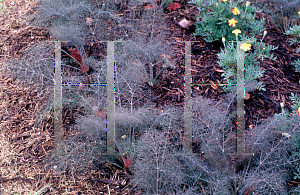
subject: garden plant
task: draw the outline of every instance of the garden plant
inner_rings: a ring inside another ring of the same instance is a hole
[[[288,185],[300,181],[300,104],[299,93],[291,92],[290,105],[283,101],[279,104],[281,112],[245,130],[245,151],[251,155],[232,155],[236,150],[237,143],[236,136],[236,88],[228,86],[223,88],[221,101],[210,99],[196,93],[192,95],[192,140],[193,156],[184,152],[184,109],[181,96],[184,96],[184,90],[174,84],[177,78],[181,83],[185,78],[180,74],[185,71],[171,59],[179,55],[172,50],[172,43],[165,41],[171,36],[166,30],[168,21],[163,17],[165,13],[172,14],[181,6],[178,0],[151,1],[147,2],[135,0],[122,1],[74,0],[65,1],[55,0],[40,0],[38,6],[38,13],[30,23],[41,28],[47,28],[52,38],[63,41],[62,54],[62,80],[67,83],[86,83],[88,77],[90,83],[106,83],[107,58],[105,53],[107,40],[119,41],[114,46],[115,76],[115,108],[114,112],[115,124],[115,155],[109,159],[105,154],[107,126],[106,85],[63,87],[62,92],[63,120],[72,124],[64,124],[63,149],[60,159],[56,159],[51,156],[54,127],[45,127],[45,121],[53,122],[53,60],[53,42],[35,43],[25,51],[22,57],[5,61],[5,67],[14,81],[22,81],[23,87],[35,88],[48,97],[43,107],[38,110],[35,116],[35,128],[42,124],[42,137],[36,129],[31,131],[34,140],[20,151],[34,151],[45,139],[49,147],[41,147],[44,152],[42,157],[30,156],[21,156],[25,163],[31,158],[38,159],[47,179],[37,175],[32,181],[36,182],[31,193],[68,194],[73,190],[79,194],[90,193],[126,194],[165,195],[170,194],[183,195],[204,194],[236,195],[262,194],[300,194],[300,187]],[[267,58],[271,62],[277,62],[273,52],[280,46],[268,45],[262,41],[271,34],[265,27],[265,20],[255,16],[261,11],[252,2],[237,0],[193,0],[188,4],[195,4],[199,12],[194,35],[202,37],[206,42],[221,45],[220,52],[216,54],[216,64],[222,68],[224,83],[237,83],[237,48],[244,50],[245,84],[245,92],[268,93],[267,89],[259,79],[263,77],[265,72],[259,65]],[[158,104],[161,100],[158,94],[168,87],[178,89],[176,104]],[[297,45],[300,40],[299,25],[294,25],[284,33],[291,36],[290,45]],[[71,182],[65,185],[74,185],[74,189],[58,187],[61,178],[71,176]],[[22,133],[21,138],[12,138],[18,143],[25,143],[27,133]],[[291,62],[296,71],[300,71],[300,59]],[[86,177],[77,183],[73,181],[82,177]],[[171,80],[167,82],[168,74],[172,74]],[[11,190],[10,194],[23,194]],[[245,41],[243,45],[238,45],[238,41]],[[42,141],[34,141],[40,137]],[[41,181],[48,184],[42,186]],[[0,15],[2,9],[0,0]]]
[[[203,36],[205,40],[210,42],[215,41],[222,41],[224,45],[224,48],[220,54],[217,54],[219,58],[218,64],[225,70],[223,74],[225,82],[230,84],[237,83],[237,62],[236,53],[237,41],[247,41],[243,48],[244,51],[250,51],[244,56],[245,66],[244,64],[245,69],[246,91],[248,92],[256,89],[265,90],[261,82],[254,81],[263,76],[264,70],[259,65],[258,60],[266,58],[275,59],[271,53],[269,52],[277,48],[273,46],[267,46],[262,42],[267,33],[264,29],[264,19],[260,21],[255,20],[256,12],[261,12],[248,1],[244,5],[243,1],[229,1],[225,0],[217,1],[211,1],[208,5],[204,6],[203,1],[199,0],[190,2],[198,5],[198,8],[201,13],[198,17],[203,20],[196,23],[196,33],[193,35],[199,35]],[[255,42],[258,40],[253,35],[260,34],[264,30],[263,37],[259,43]],[[224,86],[224,90],[227,91],[233,86]],[[249,87],[250,84],[254,85],[255,87]]]

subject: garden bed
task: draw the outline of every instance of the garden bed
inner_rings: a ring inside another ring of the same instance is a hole
[[[110,161],[100,160],[94,160],[94,156],[88,154],[94,150],[93,146],[85,145],[87,149],[79,149],[74,157],[80,159],[80,163],[67,159],[61,162],[63,171],[59,172],[53,168],[54,161],[51,155],[54,148],[53,140],[54,130],[51,106],[53,95],[53,87],[41,87],[40,83],[30,82],[22,77],[18,71],[14,76],[10,71],[10,67],[6,67],[8,59],[27,59],[26,55],[31,54],[29,48],[44,41],[55,40],[46,27],[36,27],[31,25],[29,21],[34,21],[35,15],[26,16],[37,12],[38,4],[32,1],[15,2],[7,0],[2,7],[4,14],[0,20],[1,32],[0,55],[1,73],[1,94],[2,104],[0,112],[1,126],[1,148],[5,148],[0,152],[0,194],[30,194],[30,190],[37,192],[45,187],[42,194],[143,194],[142,190],[137,190],[131,181],[137,171],[131,169],[132,160],[123,153],[119,147],[120,156]],[[192,23],[199,21],[196,17],[199,12],[196,6],[184,0],[175,0],[175,4],[170,3],[165,5],[162,15],[155,19],[157,29],[153,30],[154,34],[163,31],[167,33],[165,38],[158,40],[167,43],[173,56],[167,57],[176,65],[160,72],[160,67],[153,70],[159,79],[157,83],[151,84],[141,76],[138,86],[144,86],[130,99],[135,102],[134,109],[138,109],[147,104],[158,110],[153,120],[167,120],[164,114],[176,117],[170,124],[182,129],[185,123],[176,121],[184,105],[185,41],[197,41],[192,43],[192,72],[193,82],[212,84],[207,86],[192,87],[192,98],[201,96],[218,102],[212,108],[216,109],[227,102],[227,95],[219,85],[223,81],[217,55],[224,47],[222,42],[207,42],[200,36],[193,36],[195,25],[185,29],[181,22],[184,18]],[[265,58],[259,65],[266,71],[260,79],[266,87],[266,91],[255,90],[249,93],[250,97],[245,100],[245,124],[246,132],[251,132],[257,126],[282,111],[280,103],[284,101],[285,109],[291,111],[293,103],[290,98],[291,93],[300,94],[300,73],[296,71],[291,63],[300,58],[300,43],[289,44],[292,35],[285,35],[270,16],[264,13],[257,13],[255,20],[266,18],[266,26],[267,34],[262,41],[267,45],[279,46],[272,52],[277,58],[277,62]],[[106,28],[98,34],[88,34],[83,47],[88,56],[100,61],[107,56],[106,43],[96,42],[108,37],[124,38],[124,32],[128,32],[128,40],[146,35],[143,24],[145,10],[154,8],[149,3],[129,5],[128,1],[115,1],[113,13],[118,16],[118,25],[111,20],[105,20]],[[63,119],[64,139],[70,148],[89,142],[94,141],[93,136],[83,138],[82,129],[90,122],[79,122],[78,118],[99,117],[95,120],[104,125],[105,119],[100,117],[99,112],[86,114],[85,107],[79,104],[65,104],[62,113]],[[69,68],[64,67],[63,71],[66,77],[77,77],[87,82],[86,74],[74,70],[81,67],[63,52],[62,59],[68,61]],[[119,95],[116,99],[116,105],[123,105],[130,109],[129,94]],[[93,95],[91,89],[73,88],[80,95],[88,97]],[[89,82],[97,80],[93,77],[98,70],[95,65],[88,70]],[[299,178],[289,180],[284,188],[297,187],[299,182]],[[142,114],[136,113],[127,115],[133,123],[138,123]],[[141,27],[132,30],[129,22],[135,14],[135,20]],[[136,130],[129,138],[141,139],[144,132]],[[70,54],[71,49],[75,48],[73,44],[63,43],[62,48]],[[236,120],[234,116],[231,122],[231,133],[236,131]],[[201,146],[193,141],[194,151],[202,151]],[[235,104],[229,104],[229,114],[237,109]],[[181,131],[176,134],[179,129],[175,129],[173,139],[179,139]],[[200,188],[201,193],[206,194],[202,182],[197,184]],[[170,157],[168,163],[174,163],[174,168],[178,165],[177,161]],[[246,166],[238,166],[233,163],[241,173]],[[90,32],[95,32],[94,25],[88,25]],[[210,155],[201,154],[201,162]],[[46,50],[36,52],[51,56]],[[149,75],[148,64],[144,63],[144,68]],[[178,111],[169,109],[165,106],[174,106]],[[27,70],[29,65],[23,63],[22,68]],[[253,187],[248,187],[244,194],[251,191]],[[262,36],[256,35],[257,40],[261,42]],[[300,25],[299,16],[294,23]],[[239,158],[239,162],[249,162],[245,160]],[[153,127],[147,123],[144,128]],[[159,19],[164,20],[164,28]],[[74,164],[81,167],[77,168],[71,166]],[[97,5],[97,1],[88,1]],[[134,78],[124,77],[130,81]],[[296,132],[300,128],[295,126]],[[149,144],[146,137],[144,141]],[[234,142],[228,137],[229,142]],[[117,129],[123,127],[119,125]],[[64,166],[69,163],[69,167]],[[158,125],[157,129],[162,128]]]

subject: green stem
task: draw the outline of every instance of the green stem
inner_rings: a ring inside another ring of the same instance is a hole
[[[160,71],[156,76],[154,79],[155,81],[159,75],[164,68],[163,66]]]

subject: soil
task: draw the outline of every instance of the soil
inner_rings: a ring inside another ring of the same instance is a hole
[[[105,163],[91,162],[92,168],[88,172],[71,175],[70,173],[58,174],[54,171],[48,170],[40,163],[53,149],[53,120],[50,116],[41,124],[35,124],[35,116],[47,103],[47,94],[52,93],[48,91],[40,93],[34,87],[25,88],[20,85],[20,81],[14,81],[5,71],[1,71],[1,105],[0,110],[1,128],[1,147],[4,151],[0,152],[0,194],[16,193],[21,194],[29,194],[30,190],[37,191],[51,183],[52,191],[49,187],[43,194],[109,194],[141,194],[131,190],[130,178],[131,172],[125,168],[120,170],[116,165]],[[177,24],[183,17],[194,22],[199,12],[195,5],[190,4],[185,0],[174,0],[182,6],[178,9],[173,11],[164,10],[170,36],[166,41],[173,43],[172,48],[175,54],[174,61],[177,67],[162,78],[159,83],[150,88],[158,98],[155,102],[157,108],[166,105],[184,105],[184,42],[178,41],[199,41],[192,43],[192,73],[194,82],[221,84],[223,80],[217,63],[217,54],[223,46],[217,42],[207,43],[199,36],[193,36],[195,29],[194,25],[189,29],[183,29]],[[262,41],[268,45],[279,46],[276,50],[271,52],[277,57],[277,62],[265,58],[259,65],[265,69],[264,76],[259,79],[266,86],[266,91],[259,91],[249,92],[250,98],[245,101],[245,108],[246,130],[250,130],[256,125],[281,112],[280,102],[285,102],[285,108],[291,110],[292,103],[289,97],[291,93],[300,94],[300,73],[295,71],[290,62],[300,58],[300,43],[290,45],[289,41],[293,36],[284,34],[272,21],[271,17],[263,13],[258,13],[256,19],[266,18],[266,29],[268,33]],[[19,1],[7,0],[4,7],[11,12],[0,19],[1,34],[0,39],[0,64],[2,68],[5,60],[22,56],[25,50],[34,43],[51,39],[47,29],[28,26],[21,17],[35,11],[37,3],[33,1]],[[192,96],[200,95],[206,98],[222,101],[225,94],[220,86],[215,87],[209,86],[192,87]],[[67,133],[71,133],[74,125],[74,114],[80,110],[72,110],[64,108],[63,113],[63,124]],[[107,53],[102,44],[95,45],[91,49],[90,56],[100,52],[99,60]],[[128,7],[124,1],[118,6],[125,11]],[[262,37],[257,34],[256,38],[260,41]],[[293,181],[291,185],[295,185],[299,182]],[[300,26],[300,18],[296,22]],[[233,106],[232,110],[237,109]]]

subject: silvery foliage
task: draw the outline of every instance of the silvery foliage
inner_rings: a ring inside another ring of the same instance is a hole
[[[232,119],[234,115],[229,113],[229,110],[234,100],[235,94],[234,92],[228,94],[223,103],[219,103],[216,107],[217,101],[206,99],[200,96],[196,97],[193,101],[193,129],[194,139],[199,145],[202,153],[205,157],[205,161],[199,157],[183,157],[184,167],[189,167],[184,170],[189,170],[187,177],[192,182],[203,184],[204,191],[214,194],[231,194],[230,188],[232,179],[234,176],[234,172],[228,153],[233,153],[235,148],[234,132],[232,132]]]
[[[178,162],[176,158],[172,153],[172,149],[169,148],[169,144],[166,131],[148,130],[144,135],[137,145],[136,150],[137,154],[137,158],[134,163],[134,176],[132,182],[135,188],[143,191],[143,194],[160,194],[175,193],[176,191],[180,191],[180,185],[182,181],[184,176],[181,170],[180,164]]]
[[[288,194],[288,190],[284,188],[288,178],[288,168],[292,167],[300,161],[297,155],[291,157],[291,153],[296,150],[291,140],[281,134],[287,132],[292,134],[299,131],[299,122],[295,117],[288,120],[282,116],[277,116],[258,126],[250,132],[246,132],[245,148],[247,153],[251,153],[254,155],[238,158],[234,164],[229,154],[234,152],[235,145],[234,134],[230,131],[231,126],[228,120],[230,116],[227,111],[229,109],[228,105],[232,104],[232,94],[226,95],[231,99],[225,98],[224,103],[214,107],[216,102],[196,96],[193,108],[195,121],[193,126],[195,139],[201,144],[202,156],[188,156],[182,155],[178,160],[184,175],[182,182],[192,187],[198,186],[197,193],[202,194],[206,193],[213,194],[243,194],[252,190],[256,194]]]
[[[174,68],[174,64],[162,56],[165,55],[172,55],[169,45],[166,41],[167,35],[164,30],[166,27],[162,15],[163,11],[160,7],[156,10],[146,10],[141,14],[133,12],[131,18],[139,18],[139,20],[132,20],[130,23],[132,35],[130,39],[122,42],[116,48],[115,56],[116,66],[116,93],[126,99],[131,108],[136,102],[140,102],[139,98],[135,97],[139,94],[147,99],[153,99],[157,98],[148,92],[149,87],[144,84],[147,83],[152,86],[158,83],[163,76],[162,71],[170,67]],[[141,6],[141,2],[136,5]]]
[[[5,62],[5,67],[11,74],[14,80],[20,80],[24,87],[29,87],[32,83],[37,84],[41,92],[44,89],[49,87],[49,85],[53,85],[54,72],[53,66],[54,68],[53,55],[53,47],[50,47],[50,43],[37,43],[26,49],[24,53],[20,58],[16,59],[10,59]]]
[[[299,162],[299,157],[295,158],[290,155],[296,150],[292,142],[293,139],[289,139],[281,133],[288,133],[292,135],[300,131],[300,123],[295,117],[287,118],[281,115],[276,115],[267,121],[253,129],[253,130],[245,135],[249,137],[249,143],[251,143],[253,156],[251,158],[245,171],[244,181],[245,185],[241,190],[242,191],[248,187],[253,186],[255,192],[261,194],[288,194],[288,190],[283,188],[286,184],[288,176],[288,168],[292,167]]]
[[[41,0],[38,9],[38,15],[36,19],[37,20],[36,24],[42,26],[46,26],[50,27],[50,34],[55,38],[62,41],[69,41],[75,45],[82,45],[85,43],[86,29],[84,20],[83,15],[86,11],[81,4],[87,4],[87,1],[82,1],[74,0],[66,1],[56,0],[52,1],[46,0]]]
[[[231,194],[230,187],[234,177],[234,173],[225,152],[233,152],[232,134],[226,127],[230,126],[228,118],[223,115],[230,107],[221,105],[214,107],[215,102],[198,97],[193,102],[194,121],[193,122],[195,140],[202,143],[201,148],[205,153],[205,162],[198,156],[175,155],[175,151],[168,140],[168,134],[164,131],[159,132],[154,130],[146,132],[143,137],[138,143],[136,149],[136,158],[134,166],[134,178],[133,182],[136,188],[142,190],[147,194],[162,194],[166,193],[183,194],[189,194],[182,186],[187,185],[190,190],[197,194],[204,194],[203,190],[208,193],[219,194]],[[164,173],[169,173],[164,178]],[[171,166],[164,165],[169,163]],[[203,189],[199,188],[202,184]],[[165,182],[165,186],[161,184]],[[174,180],[175,177],[179,180]]]
[[[163,110],[154,109],[153,106],[145,106],[137,109],[130,111],[130,109],[121,107],[116,107],[115,117],[116,123],[116,137],[117,141],[118,149],[125,153],[129,153],[131,156],[135,156],[136,153],[129,152],[128,150],[132,150],[127,147],[128,146],[124,146],[121,136],[126,135],[126,140],[134,142],[137,138],[136,134],[141,134],[147,130],[147,129],[160,131],[166,129],[180,129],[180,122],[182,121],[183,111],[181,108],[177,108],[165,106]]]
[[[93,39],[95,35],[101,40],[112,40],[116,37],[106,37],[108,36],[106,31],[109,31],[103,26],[106,26],[108,21],[118,21],[118,17],[116,15],[116,7],[115,2],[109,1],[103,1],[102,5],[98,2],[93,3],[89,1],[85,0],[71,0],[67,1],[57,0],[52,1],[46,0],[39,1],[38,14],[33,21],[34,25],[49,27],[51,35],[56,39],[63,41],[68,41],[74,46],[78,47],[83,46],[86,42],[88,35],[92,33]],[[91,30],[86,22],[86,20],[89,16],[93,21],[94,30],[92,32]],[[119,25],[115,25],[116,29]]]

